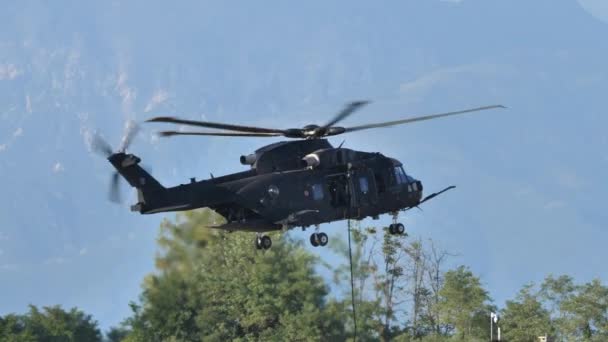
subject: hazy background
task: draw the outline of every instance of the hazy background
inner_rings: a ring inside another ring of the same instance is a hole
[[[412,236],[435,239],[444,248],[460,255],[452,262],[471,265],[499,306],[525,282],[541,280],[548,273],[569,273],[582,282],[607,275],[608,219],[604,201],[608,188],[608,119],[605,113],[608,88],[608,4],[599,0],[451,0],[412,0],[377,3],[310,1],[303,2],[182,1],[178,3],[143,1],[99,1],[92,5],[77,1],[13,1],[3,4],[0,16],[0,314],[26,311],[26,304],[76,306],[94,315],[104,329],[129,315],[128,301],[137,299],[143,275],[152,271],[156,237],[163,215],[140,216],[127,210],[135,196],[123,185],[126,203],[120,207],[105,200],[112,167],[103,159],[91,153],[88,144],[91,132],[98,131],[117,147],[127,119],[143,120],[159,114],[284,128],[324,122],[348,101],[366,99],[374,102],[343,123],[351,125],[498,103],[509,106],[507,110],[350,134],[330,140],[355,149],[383,152],[404,162],[407,172],[422,180],[428,193],[454,183],[458,188],[401,218]],[[160,140],[152,134],[161,126],[147,125],[131,147],[164,185],[242,170],[238,157],[276,139],[184,138]],[[345,222],[322,227],[332,236],[345,238]],[[294,230],[288,234],[307,238],[309,234]],[[388,224],[389,217],[365,223]]]

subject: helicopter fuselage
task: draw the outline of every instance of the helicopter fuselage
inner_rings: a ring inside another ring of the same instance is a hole
[[[131,209],[144,214],[188,210],[204,207],[212,208],[226,219],[226,223],[216,227],[231,230],[268,231],[284,228],[303,227],[347,219],[360,219],[391,213],[417,206],[422,198],[422,183],[406,174],[400,162],[379,153],[362,152],[344,148],[333,148],[326,139],[306,140],[281,142],[262,147],[253,154],[240,157],[241,163],[250,165],[250,170],[200,181],[191,179],[190,183],[168,188],[163,187],[137,165],[139,158],[122,153],[110,156],[110,161],[138,192],[138,202]]]

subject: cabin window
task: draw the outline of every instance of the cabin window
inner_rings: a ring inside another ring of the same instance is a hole
[[[369,188],[368,179],[365,177],[360,177],[359,179],[359,183],[360,189],[363,194],[367,194],[369,190]]]
[[[313,184],[311,188],[312,188],[312,193],[314,201],[315,200],[322,200],[324,197],[323,190],[323,186],[320,184]]]

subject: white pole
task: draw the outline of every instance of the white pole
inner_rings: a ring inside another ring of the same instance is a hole
[[[490,342],[494,341],[493,340],[493,313],[491,313],[490,318]]]
[[[501,330],[499,326],[497,329],[498,337],[498,341],[500,342],[501,340]]]

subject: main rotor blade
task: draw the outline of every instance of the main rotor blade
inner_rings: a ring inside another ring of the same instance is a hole
[[[319,129],[325,130],[343,120],[357,110],[370,102],[371,101],[356,101],[348,104],[331,120]]]
[[[498,108],[506,108],[505,106],[499,105],[490,105],[492,106],[487,106],[464,110],[459,111],[436,114],[423,116],[414,117],[406,119],[391,121],[380,123],[375,123],[345,128],[345,132],[351,132],[373,128],[386,127],[403,124],[434,119],[444,117],[455,115]]]
[[[267,133],[284,134],[286,130],[259,127],[247,126],[219,123],[215,122],[201,121],[187,120],[171,117],[157,117],[146,120],[146,122],[158,122],[179,124],[202,127],[227,130],[240,132],[253,133]]]
[[[111,147],[101,136],[96,133],[95,133],[92,140],[91,145],[92,150],[106,157],[109,157],[113,152]]]
[[[168,137],[180,135],[203,136],[216,136],[239,137],[271,137],[282,136],[282,134],[276,133],[256,133],[234,132],[190,132],[168,131],[162,131],[157,134],[163,137]]]
[[[125,134],[122,139],[120,147],[118,151],[121,152],[125,152],[131,143],[133,139],[139,130],[139,126],[133,121],[128,121],[126,126],[126,130]]]

